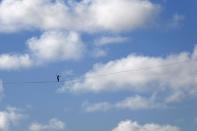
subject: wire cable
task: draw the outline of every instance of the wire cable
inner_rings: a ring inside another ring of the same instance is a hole
[[[189,60],[185,60],[183,61],[177,62],[166,64],[149,67],[146,67],[134,69],[130,69],[114,72],[112,72],[100,74],[90,76],[75,78],[63,80],[61,80],[58,82],[53,80],[49,81],[34,81],[18,82],[3,82],[4,85],[8,85],[21,84],[50,84],[59,83],[72,82],[76,82],[81,81],[81,78],[87,78],[85,79],[90,78],[105,77],[113,75],[115,75],[123,73],[133,72],[137,72],[145,70],[148,70],[156,68],[161,68],[159,67],[163,68],[179,64],[187,62]]]

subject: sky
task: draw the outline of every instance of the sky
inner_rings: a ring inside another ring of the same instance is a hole
[[[197,131],[197,42],[197,31],[196,27],[197,19],[196,15],[197,9],[197,0],[156,0],[0,0],[0,131],[118,131]],[[56,75],[60,75],[60,82],[57,82]]]

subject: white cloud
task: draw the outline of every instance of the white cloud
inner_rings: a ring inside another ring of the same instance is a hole
[[[97,22],[95,23],[99,26],[105,29],[114,30],[123,30],[132,29],[141,26],[151,17],[156,13],[157,13],[158,6],[151,3],[150,1],[146,0],[124,0],[118,1],[120,0],[107,0],[109,1],[101,0],[94,0],[92,3],[91,7],[90,5],[90,13],[92,13],[92,17],[94,17]]]
[[[28,46],[33,55],[37,57],[37,59],[53,61],[54,60],[66,60],[70,59],[73,60],[78,59],[83,55],[84,47],[79,35],[80,34],[74,33],[76,32],[71,32],[68,34],[64,32],[56,32],[52,31],[50,32],[46,32],[39,38],[33,38],[28,41]]]
[[[27,41],[27,52],[23,54],[0,54],[0,70],[5,70],[27,68],[43,63],[59,60],[74,60],[78,59],[83,55],[84,47],[79,35],[75,32],[66,33],[64,32],[72,30],[77,31],[89,31],[93,32],[102,31],[120,31],[131,30],[144,25],[151,20],[153,16],[159,12],[159,5],[155,4],[148,0],[107,0],[109,1],[101,0],[90,0],[74,1],[54,0],[56,1],[48,0],[2,0],[0,4],[0,32],[12,32],[24,30],[35,29],[46,30],[39,39],[35,37]],[[115,38],[102,38],[101,42],[106,44],[115,43],[124,39],[119,37]],[[96,50],[94,53],[94,57],[103,57],[108,53],[104,50]],[[57,31],[50,31],[55,30]]]
[[[92,70],[88,72],[82,77],[74,81],[65,82],[65,85],[58,91],[63,92],[69,90],[73,92],[97,92],[117,90],[127,90],[138,93],[142,92],[153,93],[157,92],[167,96],[163,99],[167,99],[171,97],[175,100],[179,101],[187,96],[191,96],[196,95],[197,89],[196,87],[197,83],[197,73],[196,75],[197,70],[196,65],[197,67],[197,48],[195,48],[192,54],[184,52],[176,55],[170,55],[164,58],[162,57],[152,57],[144,56],[130,55],[127,57],[120,59],[111,61],[107,63],[103,64],[95,64]],[[183,92],[179,94],[185,94],[183,95],[177,95],[177,92]],[[179,97],[173,98],[173,96],[182,96]],[[164,100],[167,102],[168,100]]]
[[[85,110],[87,112],[96,112],[101,111],[105,112],[111,110],[118,109],[116,110],[122,109],[137,110],[148,109],[152,109],[157,108],[164,107],[164,105],[160,103],[155,101],[154,98],[148,98],[137,95],[136,96],[128,97],[126,99],[119,101],[115,103],[105,102],[93,103],[85,102],[82,106]]]
[[[0,54],[0,70],[6,70],[15,69],[28,68],[32,66],[36,66],[43,63],[56,61],[61,60],[76,60],[82,57],[85,49],[85,47],[83,43],[80,38],[79,34],[74,32],[66,33],[62,31],[48,31],[50,32],[45,32],[38,38],[33,37],[27,41],[27,53],[25,54]]]
[[[50,0],[4,0],[1,2],[0,9],[0,21],[1,31],[15,31],[23,29],[40,28],[44,29],[47,28],[52,28],[55,26],[59,27],[58,26],[62,23],[59,21],[65,21],[65,17],[63,20],[63,16],[66,16],[66,7],[63,6],[60,2],[60,0],[57,2],[53,4]]]
[[[12,108],[10,107],[8,108],[4,111],[0,111],[0,130],[7,131],[11,128],[9,127],[16,124],[25,116],[19,112],[16,108]]]
[[[75,1],[66,1],[66,3],[62,0],[56,0],[52,2],[51,0],[3,0],[0,4],[0,31],[8,32],[13,31],[36,28],[43,30],[56,29],[74,30],[87,31],[101,31],[99,30],[116,31],[130,30],[142,26],[151,20],[159,11],[159,6],[155,4],[148,0],[101,0],[83,0],[79,2]]]
[[[53,130],[57,131],[55,130],[64,130],[65,129],[65,125],[64,122],[55,118],[51,119],[50,119],[48,123],[49,124],[43,124],[39,123],[35,122],[37,123],[32,123],[29,128],[30,130],[31,131],[46,131],[51,130],[49,131]]]
[[[129,97],[124,100],[119,102],[116,104],[116,108],[125,109],[137,110],[140,109],[149,109],[161,107],[161,104],[157,103],[153,100],[149,98],[147,98],[140,96],[135,96],[133,97]]]
[[[127,37],[117,36],[105,36],[100,38],[96,40],[95,39],[95,44],[98,46],[102,46],[112,44],[120,44],[128,40],[128,38]]]
[[[29,55],[30,54],[18,55],[4,54],[0,54],[0,70],[16,69],[21,68],[27,68],[31,66],[33,64],[31,59]]]
[[[112,131],[180,131],[180,129],[174,126],[168,125],[161,125],[153,123],[149,123],[144,125],[140,125],[139,123],[134,121],[126,120],[127,121],[122,121],[117,125],[119,126],[115,127]]]

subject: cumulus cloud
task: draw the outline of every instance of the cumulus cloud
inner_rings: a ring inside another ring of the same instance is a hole
[[[12,31],[25,30],[35,28],[43,30],[56,29],[74,30],[83,31],[98,31],[102,30],[109,31],[118,31],[129,30],[137,28],[142,26],[149,22],[159,11],[159,5],[155,4],[148,0],[92,0],[72,1],[54,0],[56,1],[48,0],[3,0],[0,4],[0,31],[8,32]]]
[[[115,103],[106,102],[92,103],[86,102],[82,104],[82,106],[86,112],[96,112],[101,111],[105,112],[110,110],[114,110],[117,109],[117,110],[121,109],[136,110],[149,109],[153,109],[157,108],[164,107],[164,105],[155,101],[154,98],[148,98],[137,95],[135,96],[127,97],[126,99],[119,101]]]
[[[29,128],[30,130],[31,131],[46,131],[51,130],[49,131],[53,130],[57,131],[58,130],[64,130],[65,129],[65,125],[64,122],[55,118],[53,118],[49,120],[48,124],[43,124],[39,123],[35,122],[37,123],[32,123]]]
[[[20,55],[16,54],[18,55],[4,54],[0,54],[0,70],[16,69],[21,68],[27,68],[31,66],[33,64],[31,59],[29,55],[29,54]]]
[[[82,55],[84,50],[84,46],[80,38],[79,34],[78,34],[75,32],[71,32],[68,34],[64,32],[56,32],[52,31],[50,32],[46,32],[39,38],[33,38],[29,40],[27,44],[28,44],[29,49],[33,56],[36,56],[37,59],[53,61],[51,60],[66,60],[70,59],[72,60],[79,59]]]
[[[164,96],[165,102],[172,102],[179,101],[187,96],[191,96],[196,95],[197,89],[196,87],[197,83],[197,73],[196,75],[197,70],[196,65],[197,67],[197,49],[196,47],[192,53],[183,52],[176,55],[170,55],[166,57],[154,57],[144,56],[130,55],[124,58],[116,60],[110,61],[104,64],[95,64],[92,70],[89,71],[81,77],[73,81],[65,82],[64,86],[58,91],[62,92],[66,91],[79,92],[96,92],[120,90],[127,90],[138,93],[144,92],[151,93],[162,94],[160,98]]]
[[[63,31],[47,31],[49,32],[45,32],[38,38],[34,37],[28,40],[26,46],[27,44],[27,53],[23,54],[0,54],[0,70],[5,70],[16,69],[27,68],[48,62],[53,62],[59,60],[76,60],[82,57],[85,49],[85,47],[81,39],[79,34],[74,32],[67,33]]]
[[[144,125],[140,125],[139,123],[134,121],[126,120],[127,121],[122,121],[118,124],[119,125],[112,130],[113,131],[179,131],[181,130],[177,127],[169,125],[161,125],[153,123],[149,123]]]
[[[3,111],[0,111],[0,130],[7,131],[10,129],[10,126],[17,124],[24,116],[25,115],[21,114],[19,110],[15,108],[10,107],[5,110]]]
[[[75,32],[66,33],[64,32],[71,31],[82,31],[86,32],[109,31],[120,31],[131,30],[143,26],[151,20],[159,11],[159,5],[155,4],[148,0],[107,0],[109,1],[101,0],[83,0],[79,1],[49,0],[2,0],[0,3],[0,32],[14,32],[24,30],[28,30],[37,29],[46,31],[39,37],[33,37],[27,41],[27,48],[25,53],[21,54],[0,54],[0,70],[5,70],[27,68],[44,63],[49,62],[60,60],[74,60],[78,59],[82,56],[85,49],[83,43],[80,38],[79,34]],[[107,44],[116,43],[121,41],[126,38],[118,37],[114,38],[110,37],[102,37],[100,43],[101,44]],[[102,57],[107,55],[106,51],[102,49],[96,49],[93,54],[93,57]]]

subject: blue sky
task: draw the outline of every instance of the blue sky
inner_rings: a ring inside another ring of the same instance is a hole
[[[197,21],[197,17],[195,16],[197,1],[193,0],[188,1],[170,0],[85,0],[78,1],[71,0],[1,0],[0,5],[0,131],[73,131],[176,131],[197,131],[196,95],[197,91],[197,37],[196,39],[197,31],[195,27]],[[61,82],[57,82],[56,77],[57,73],[61,75]]]

